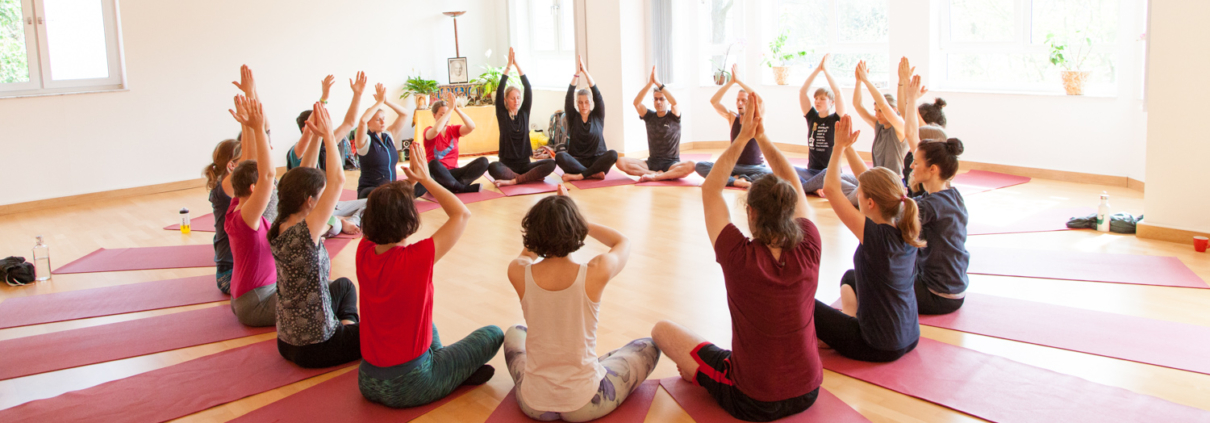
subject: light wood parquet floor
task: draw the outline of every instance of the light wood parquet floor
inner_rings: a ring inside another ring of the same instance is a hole
[[[627,186],[571,192],[589,220],[619,229],[635,242],[629,266],[606,288],[601,309],[598,347],[602,353],[648,334],[656,321],[671,318],[723,346],[730,344],[730,327],[721,272],[715,263],[705,232],[698,189]],[[175,222],[179,207],[188,207],[197,216],[211,211],[201,188],[2,216],[0,220],[0,253],[27,257],[35,235],[44,235],[57,267],[98,249],[210,243],[212,234],[196,232],[188,236],[160,229]],[[462,240],[436,267],[434,320],[447,344],[484,325],[505,326],[523,321],[518,301],[505,276],[506,264],[522,249],[518,222],[540,195],[504,198],[469,205],[474,215]],[[923,326],[922,336],[1210,411],[1210,376]],[[1210,290],[971,275],[973,292],[1205,326],[1210,326]],[[274,337],[273,333],[0,382],[0,409],[81,389]],[[1142,213],[1142,192],[1122,188],[1037,179],[1025,185],[966,196],[970,215],[1008,221],[1042,208],[1096,206],[1101,191],[1109,191],[1115,211]],[[1210,259],[1186,245],[1085,231],[974,236],[967,242],[972,245],[1132,254],[1177,256],[1204,279],[1210,280]],[[960,422],[980,419],[827,371],[823,386],[874,422]],[[842,273],[851,267],[856,240],[841,224],[823,199],[811,198],[812,218],[820,228],[824,248],[818,297],[828,303],[839,296],[837,284]],[[1,299],[214,273],[211,268],[62,275],[27,288],[0,287]],[[498,370],[493,381],[417,420],[423,422],[483,422],[512,387],[501,353],[491,362]],[[338,375],[340,370],[184,417],[180,421],[213,422],[228,420]],[[225,304],[220,303],[1,330],[0,340],[10,339]],[[647,422],[691,422],[690,417],[661,389],[647,418]],[[346,276],[355,280],[354,244],[333,258],[333,277]],[[446,218],[439,210],[425,213],[420,237],[430,235]],[[675,364],[663,358],[651,378],[676,376]],[[582,261],[605,249],[592,242],[574,256]],[[734,207],[732,220],[746,230],[741,208]],[[357,172],[348,172],[347,188],[356,187]],[[729,190],[725,195],[737,205],[741,192]]]

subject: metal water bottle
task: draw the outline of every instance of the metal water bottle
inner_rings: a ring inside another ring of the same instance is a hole
[[[180,230],[182,234],[187,235],[191,233],[191,222],[188,208],[183,208],[179,210],[181,222],[180,220]]]
[[[35,267],[35,281],[47,281],[51,276],[51,267],[49,251],[49,247],[43,241],[43,237],[40,235],[36,237],[37,242],[32,251],[32,256]]]
[[[1103,191],[1097,211],[1097,218],[1096,231],[1109,232],[1110,230],[1110,212],[1109,197],[1108,193]]]

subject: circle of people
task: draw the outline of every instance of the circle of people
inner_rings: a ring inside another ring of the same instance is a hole
[[[533,93],[511,50],[494,102],[500,133],[498,162],[481,157],[458,168],[458,141],[476,128],[454,97],[432,103],[435,123],[424,130],[424,142],[412,142],[404,181],[395,175],[406,110],[386,98],[385,86],[377,84],[372,106],[355,121],[367,80],[363,72],[350,82],[354,97],[343,122],[335,125],[324,105],[335,78],[324,79],[322,99],[296,119],[303,137],[288,153],[288,171],[277,182],[268,139],[269,129],[251,70],[243,66],[232,116],[243,126],[239,139],[220,142],[205,173],[216,220],[217,287],[232,296],[231,309],[241,324],[276,327],[279,354],[302,367],[328,367],[360,359],[359,388],[366,399],[392,407],[415,407],[442,399],[461,385],[486,383],[495,372],[487,363],[502,347],[521,411],[537,420],[589,421],[611,413],[653,371],[662,353],[675,362],[683,379],[703,387],[728,413],[742,420],[769,421],[804,411],[814,403],[823,379],[819,348],[828,348],[855,360],[891,362],[915,348],[919,338],[918,314],[945,314],[961,308],[967,286],[966,211],[962,195],[948,184],[957,171],[962,142],[945,136],[944,100],[911,108],[927,91],[905,57],[899,65],[898,108],[869,81],[864,61],[857,66],[853,108],[876,132],[870,169],[852,147],[859,136],[823,58],[800,89],[800,103],[809,128],[809,167],[797,169],[767,137],[763,125],[767,106],[760,95],[736,78],[724,84],[710,102],[731,125],[731,144],[714,163],[679,160],[680,112],[673,94],[652,73],[633,103],[649,134],[649,159],[619,158],[603,141],[605,104],[581,59],[566,95],[567,150],[545,152],[554,159],[535,160],[528,132]],[[563,186],[533,206],[521,222],[524,250],[508,266],[508,278],[519,297],[526,325],[482,327],[450,346],[442,343],[432,319],[434,266],[460,239],[472,214],[454,193],[479,191],[474,181],[488,171],[498,186],[539,182],[559,167],[565,181],[603,177],[614,166],[645,181],[677,179],[699,172],[707,231],[723,273],[733,331],[732,350],[723,349],[675,322],[659,321],[650,334],[599,357],[595,353],[599,306],[605,286],[625,267],[632,243],[619,231],[587,221]],[[815,299],[821,255],[820,234],[808,217],[807,193],[822,195],[860,243],[842,280],[840,310]],[[330,279],[330,258],[322,240],[342,233],[363,235],[355,253],[361,300],[349,278]],[[415,200],[427,191],[450,218],[429,239],[408,240],[421,226]],[[340,201],[345,178],[341,148],[350,139],[361,164],[357,201]],[[749,238],[733,225],[722,191],[727,186],[745,187]],[[570,259],[589,237],[610,249],[582,264]],[[741,87],[733,111],[720,103],[734,83]],[[873,114],[862,107],[862,85],[876,100]],[[814,78],[822,72],[829,84],[808,96]],[[384,105],[399,115],[388,127]],[[654,110],[642,103],[653,90]],[[514,70],[522,87],[508,84]],[[465,124],[449,124],[455,112]],[[840,172],[846,161],[854,175]],[[582,77],[590,88],[576,90]]]

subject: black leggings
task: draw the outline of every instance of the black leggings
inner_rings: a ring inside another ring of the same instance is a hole
[[[919,315],[937,315],[948,314],[958,310],[964,304],[964,299],[952,299],[938,296],[930,292],[918,276],[915,283],[915,294],[917,301]]]
[[[586,177],[594,175],[598,173],[607,173],[616,162],[618,158],[618,154],[615,150],[610,150],[605,153],[596,157],[586,158],[576,158],[565,152],[561,152],[556,155],[556,162],[559,168],[563,170],[565,174],[579,174]]]
[[[472,183],[483,175],[488,168],[488,159],[485,157],[480,157],[472,161],[461,167],[451,169],[447,168],[437,160],[433,160],[428,163],[430,174],[435,181],[452,192],[457,193],[477,191]]]
[[[890,351],[875,348],[865,341],[862,335],[862,330],[857,318],[846,314],[818,300],[815,300],[814,320],[817,336],[822,341],[842,355],[855,360],[871,362],[888,362],[896,360],[916,347],[918,339],[902,349]],[[843,274],[842,285],[846,284],[855,287],[855,273],[852,269]]]
[[[327,341],[303,346],[295,346],[278,339],[277,343],[280,354],[286,359],[304,368],[325,368],[361,359],[359,325],[355,323],[350,325],[338,324],[335,332]],[[339,278],[328,285],[334,313],[338,320],[351,320],[358,323],[357,297],[355,285],[347,278]]]
[[[540,180],[551,174],[557,166],[555,160],[547,159],[537,161],[518,163],[507,163],[500,161],[490,163],[487,169],[488,174],[495,180],[513,180],[522,175],[533,172],[532,176],[533,180]]]

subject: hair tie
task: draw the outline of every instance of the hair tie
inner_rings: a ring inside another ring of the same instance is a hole
[[[905,202],[904,203],[908,200],[908,197],[906,195],[902,195],[901,198],[901,202]]]

